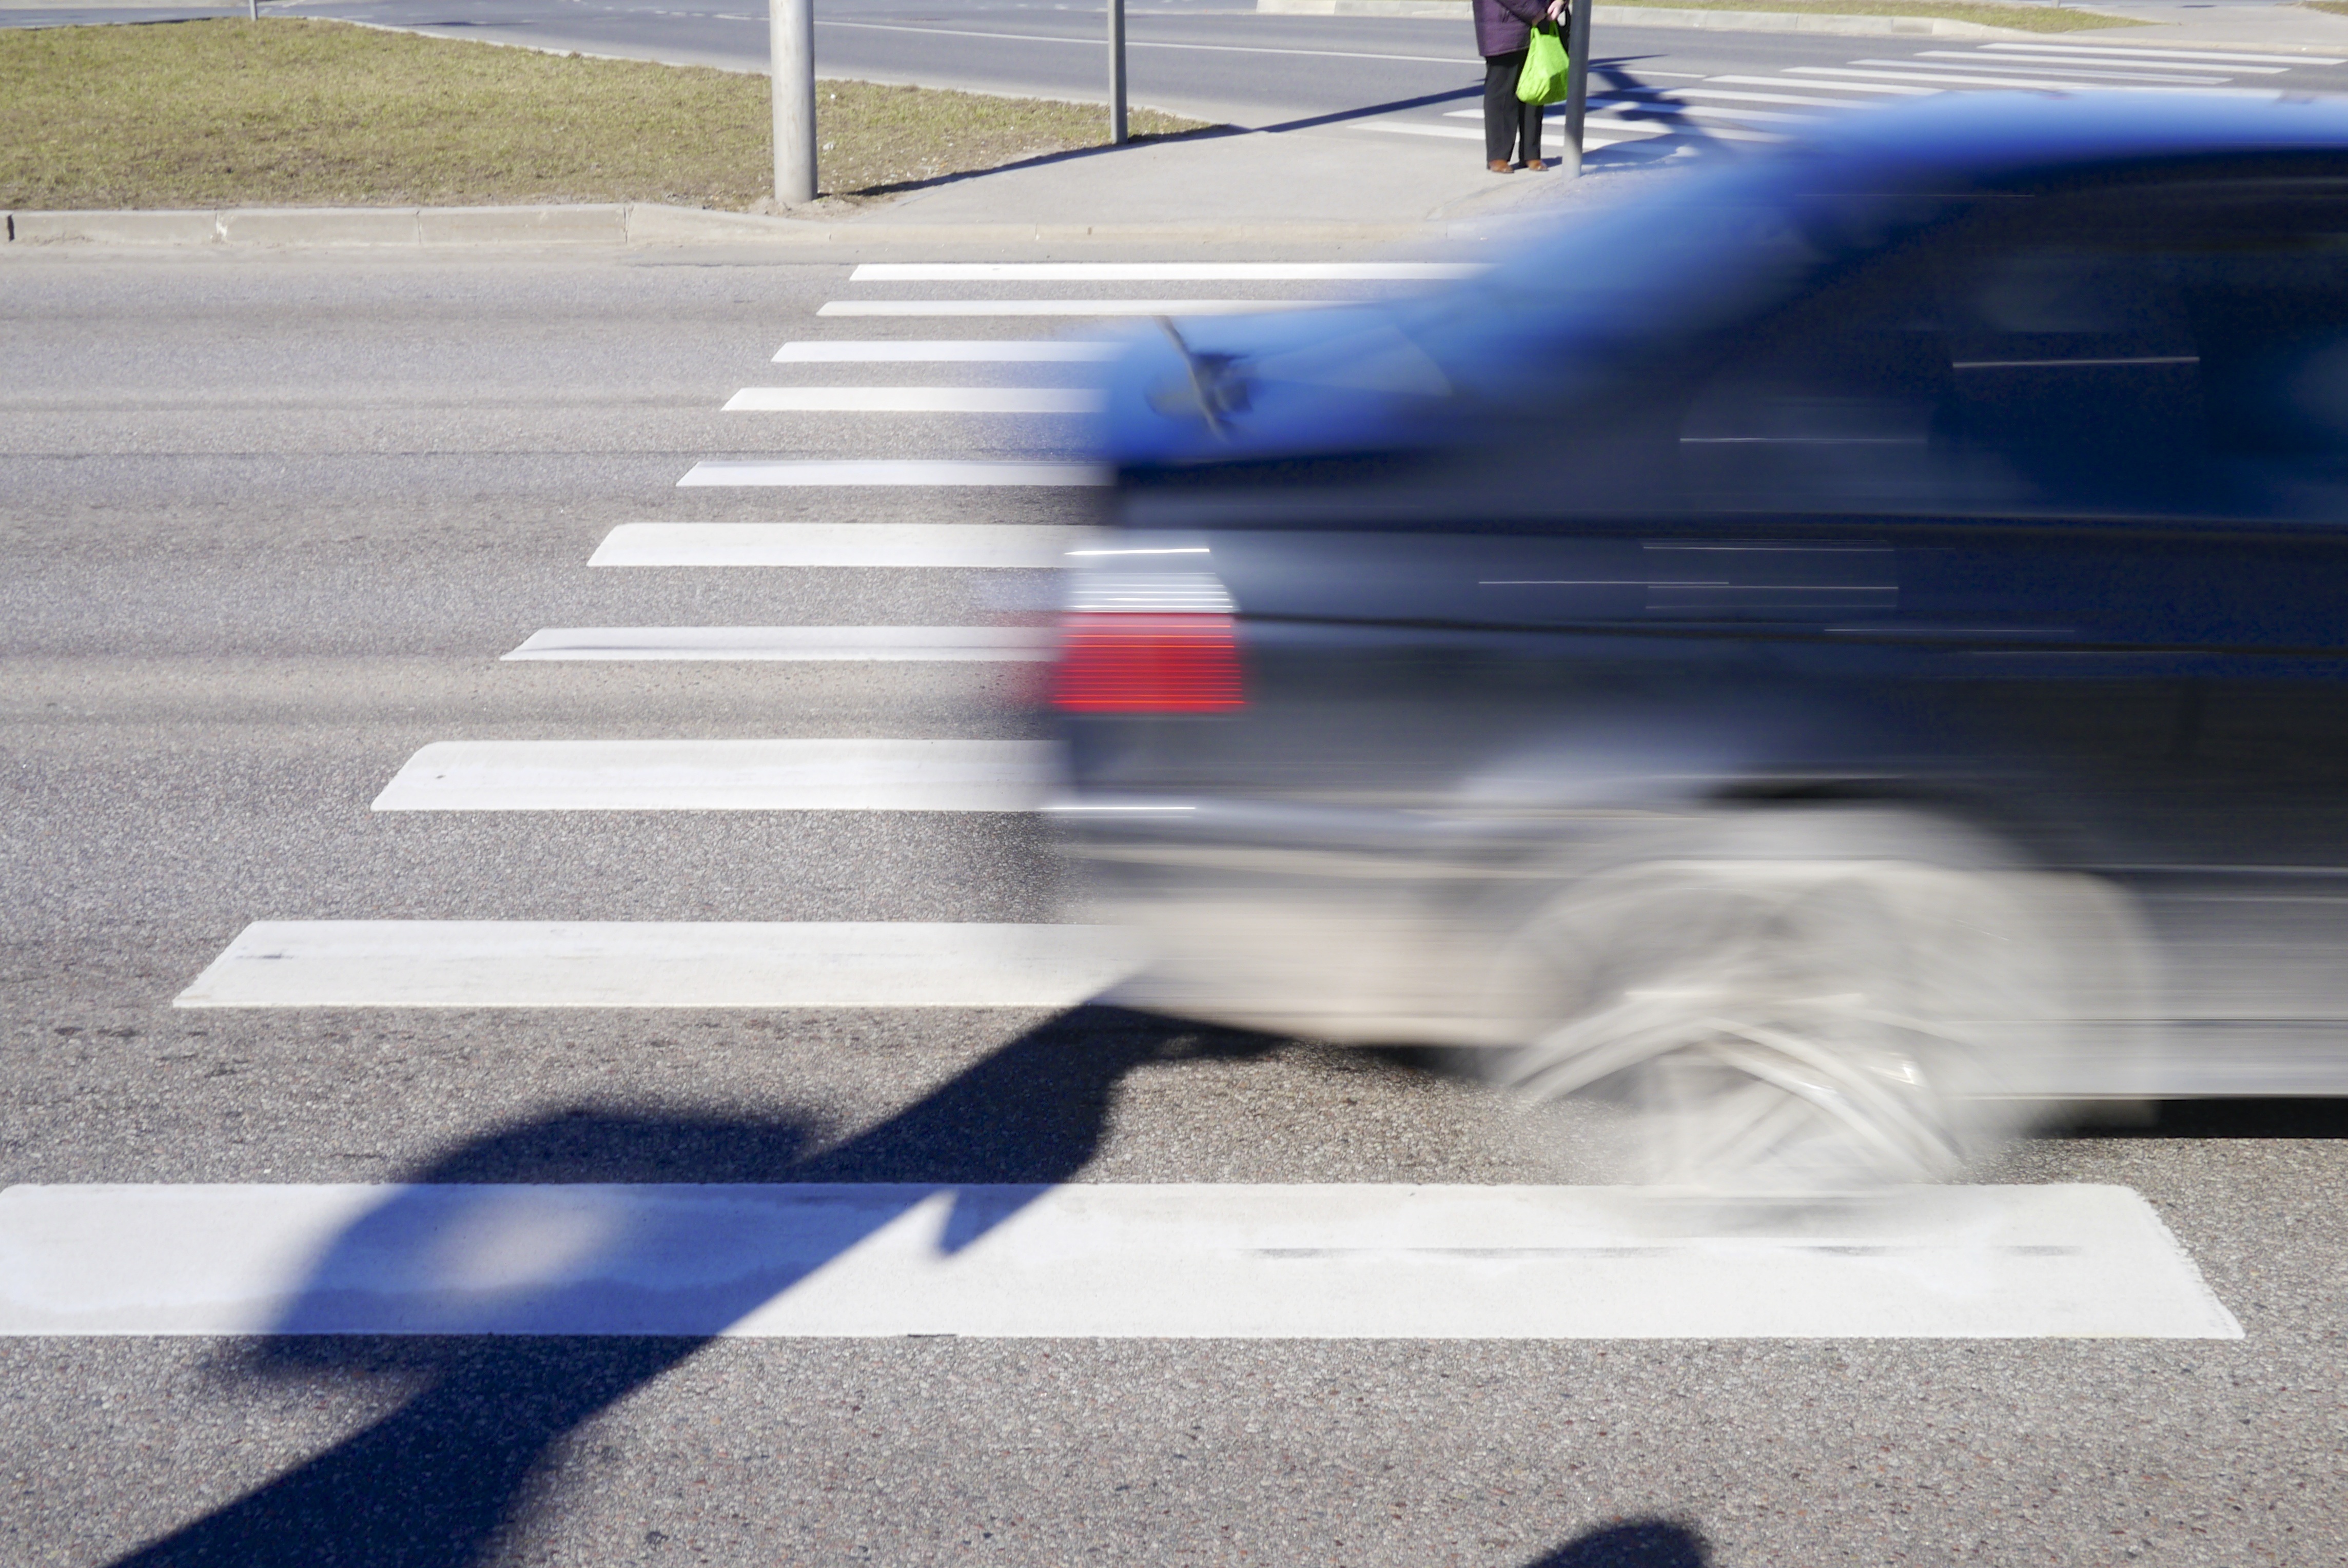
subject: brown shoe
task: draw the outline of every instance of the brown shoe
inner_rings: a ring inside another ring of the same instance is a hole
[[[1542,171],[1546,170],[1547,166],[1544,160],[1538,158],[1527,160],[1524,167],[1529,171]]]
[[[1512,167],[1507,160],[1492,160],[1488,163],[1488,171],[1496,173],[1507,173],[1512,171]]]

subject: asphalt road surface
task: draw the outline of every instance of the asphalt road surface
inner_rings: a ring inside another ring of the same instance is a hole
[[[1345,281],[854,281],[846,265],[650,254],[588,259],[6,258],[0,319],[12,371],[0,394],[0,913],[6,1061],[0,1074],[0,1295],[24,1322],[27,1202],[80,1184],[110,1184],[64,1242],[117,1254],[136,1332],[0,1336],[0,1560],[25,1564],[1096,1563],[1592,1565],[2334,1562],[2347,1555],[2341,1118],[2320,1105],[2173,1111],[2163,1127],[2033,1142],[1990,1181],[2116,1184],[2142,1194],[2245,1336],[1905,1338],[1737,1331],[1766,1317],[1724,1264],[1656,1303],[1728,1326],[1703,1337],[1357,1333],[919,1333],[920,1290],[839,1294],[820,1332],[231,1335],[189,1331],[161,1280],[246,1243],[236,1229],[115,1228],[127,1202],[234,1202],[262,1230],[319,1184],[445,1183],[493,1208],[524,1183],[901,1183],[1009,1205],[1155,1182],[1199,1212],[1251,1183],[1366,1193],[1554,1182],[1605,1130],[1589,1119],[1531,1119],[1437,1063],[1172,1027],[1101,1006],[631,1006],[624,963],[589,1006],[172,1006],[252,922],[1049,923],[1056,878],[1031,813],[996,810],[370,810],[423,748],[444,742],[1032,740],[1025,662],[501,657],[538,634],[590,628],[986,627],[1049,602],[1050,569],[587,564],[623,523],[1080,526],[1091,503],[1076,487],[679,486],[723,462],[1066,459],[1077,432],[1058,415],[722,410],[745,387],[1077,387],[1081,364],[771,361],[783,344],[1030,340],[1076,322],[818,314],[836,301],[1323,297],[1392,284]],[[515,1209],[484,1265],[618,1246],[642,1284],[726,1268],[720,1245],[623,1246]],[[1355,1306],[1416,1267],[1435,1322],[1522,1290],[1507,1265],[1444,1247],[1363,1264]],[[318,1263],[305,1310],[384,1326]],[[496,1291],[411,1326],[480,1327]],[[2128,1281],[2081,1276],[2081,1302],[2122,1310]],[[788,1281],[726,1310],[789,1308]]]

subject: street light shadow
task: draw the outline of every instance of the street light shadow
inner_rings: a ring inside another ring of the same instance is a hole
[[[1523,1568],[1706,1568],[1711,1557],[1703,1537],[1684,1526],[1669,1521],[1647,1520],[1612,1525],[1584,1535],[1529,1563]]]
[[[578,1109],[475,1138],[413,1173],[328,1246],[274,1331],[224,1360],[223,1376],[267,1379],[336,1375],[391,1378],[416,1390],[395,1412],[244,1497],[118,1561],[120,1568],[457,1568],[481,1561],[517,1518],[533,1470],[574,1428],[694,1355],[715,1333],[659,1333],[664,1288],[683,1274],[695,1325],[735,1322],[922,1202],[968,1184],[991,1184],[983,1202],[957,1201],[942,1244],[953,1251],[1019,1209],[1003,1183],[1045,1188],[1074,1178],[1100,1149],[1117,1084],[1129,1073],[1159,1061],[1263,1055],[1280,1041],[1194,1027],[1109,1007],[1084,1007],[1047,1021],[870,1129],[826,1148],[801,1118],[684,1118]],[[677,1232],[675,1205],[631,1204],[617,1185],[871,1183],[871,1200],[837,1207],[823,1224],[778,1246],[753,1203],[718,1192]],[[396,1302],[407,1334],[335,1333],[337,1323],[383,1320],[386,1298]],[[572,1326],[624,1321],[638,1312],[651,1330],[577,1333]]]

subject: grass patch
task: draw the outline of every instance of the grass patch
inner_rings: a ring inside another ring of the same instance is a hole
[[[2147,25],[2132,18],[2055,5],[1996,4],[1994,0],[1600,0],[1604,9],[1656,5],[1678,9],[1759,11],[1828,15],[1933,17],[2042,33],[2057,33]],[[2307,0],[2311,3],[2328,5],[2333,0]]]
[[[640,201],[740,210],[772,193],[771,107],[767,78],[710,69],[569,57],[312,20],[273,19],[0,30],[0,207],[41,210],[283,205],[444,205]],[[828,81],[818,91],[820,181],[826,196],[854,203],[915,183],[1105,142],[1107,112],[1100,107]],[[1135,136],[1180,134],[1200,123],[1138,110],[1129,119]]]
[[[2301,0],[2301,7],[2335,15],[2348,16],[2348,0]]]

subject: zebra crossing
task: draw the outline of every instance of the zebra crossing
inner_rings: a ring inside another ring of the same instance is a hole
[[[1927,48],[1903,57],[1861,57],[1836,66],[1789,66],[1774,74],[1725,73],[1697,77],[1672,85],[1653,85],[1645,77],[1686,75],[1593,65],[1584,124],[1585,150],[1628,144],[1673,150],[1713,144],[1777,142],[1858,108],[1952,91],[2230,91],[2270,95],[2307,88],[2303,77],[2285,81],[2295,73],[2348,63],[2337,57],[2104,44],[2001,40],[1966,48]],[[1368,122],[1365,129],[1480,140],[1481,129],[1394,117]],[[1480,107],[1444,111],[1442,120],[1481,120]],[[1563,147],[1563,128],[1553,113],[1545,131],[1550,144]]]
[[[0,1334],[432,1333],[1400,1337],[1404,1338],[2240,1336],[2242,1330],[2147,1203],[2127,1188],[2085,1185],[1939,1190],[1910,1206],[1855,1207],[1791,1226],[1713,1235],[1611,1190],[1491,1186],[18,1186],[0,1194]],[[1124,932],[1072,923],[644,921],[617,907],[601,921],[253,918],[175,997],[180,1009],[461,1008],[1066,1009],[1107,994],[1145,960]],[[433,740],[379,784],[374,812],[472,816],[534,812],[1030,812],[1049,798],[1053,755],[1035,741],[911,737]],[[1092,546],[1086,530],[1060,522],[623,522],[577,569],[1049,572]],[[1032,662],[1050,650],[1037,627],[745,625],[520,628],[509,661]],[[1069,319],[1192,309],[1197,301],[1042,294],[874,302],[858,285],[1416,285],[1467,273],[1458,263],[925,263],[858,269],[818,316],[875,315],[834,305],[1018,305],[994,315]],[[680,486],[922,487],[944,513],[964,488],[1025,488],[1041,499],[1106,477],[1062,450],[1021,457],[701,460]],[[790,339],[775,362],[807,366],[939,363],[1001,366],[1003,399],[952,407],[968,420],[1029,411],[1020,368],[1097,363],[1106,339]],[[854,382],[738,391],[725,407],[787,421],[820,413],[872,420],[874,446],[894,449],[908,405]],[[1334,302],[1323,290],[1227,303],[1258,310]]]
[[[1083,1183],[988,1190],[813,1184],[561,1188],[367,1187],[14,1189],[0,1194],[0,1235],[51,1237],[50,1288],[34,1300],[0,1285],[0,1332],[102,1334],[536,1334],[822,1337],[1578,1339],[1787,1337],[2240,1337],[2233,1317],[2205,1291],[2147,1202],[2122,1187],[1943,1188],[1891,1224],[1864,1218],[1838,1240],[1787,1246],[1698,1235],[1658,1245],[1656,1216],[1618,1191],[1548,1187]],[[419,1267],[418,1235],[446,1261]],[[310,1287],[323,1253],[334,1290]],[[955,1233],[990,1227],[976,1245]]]

